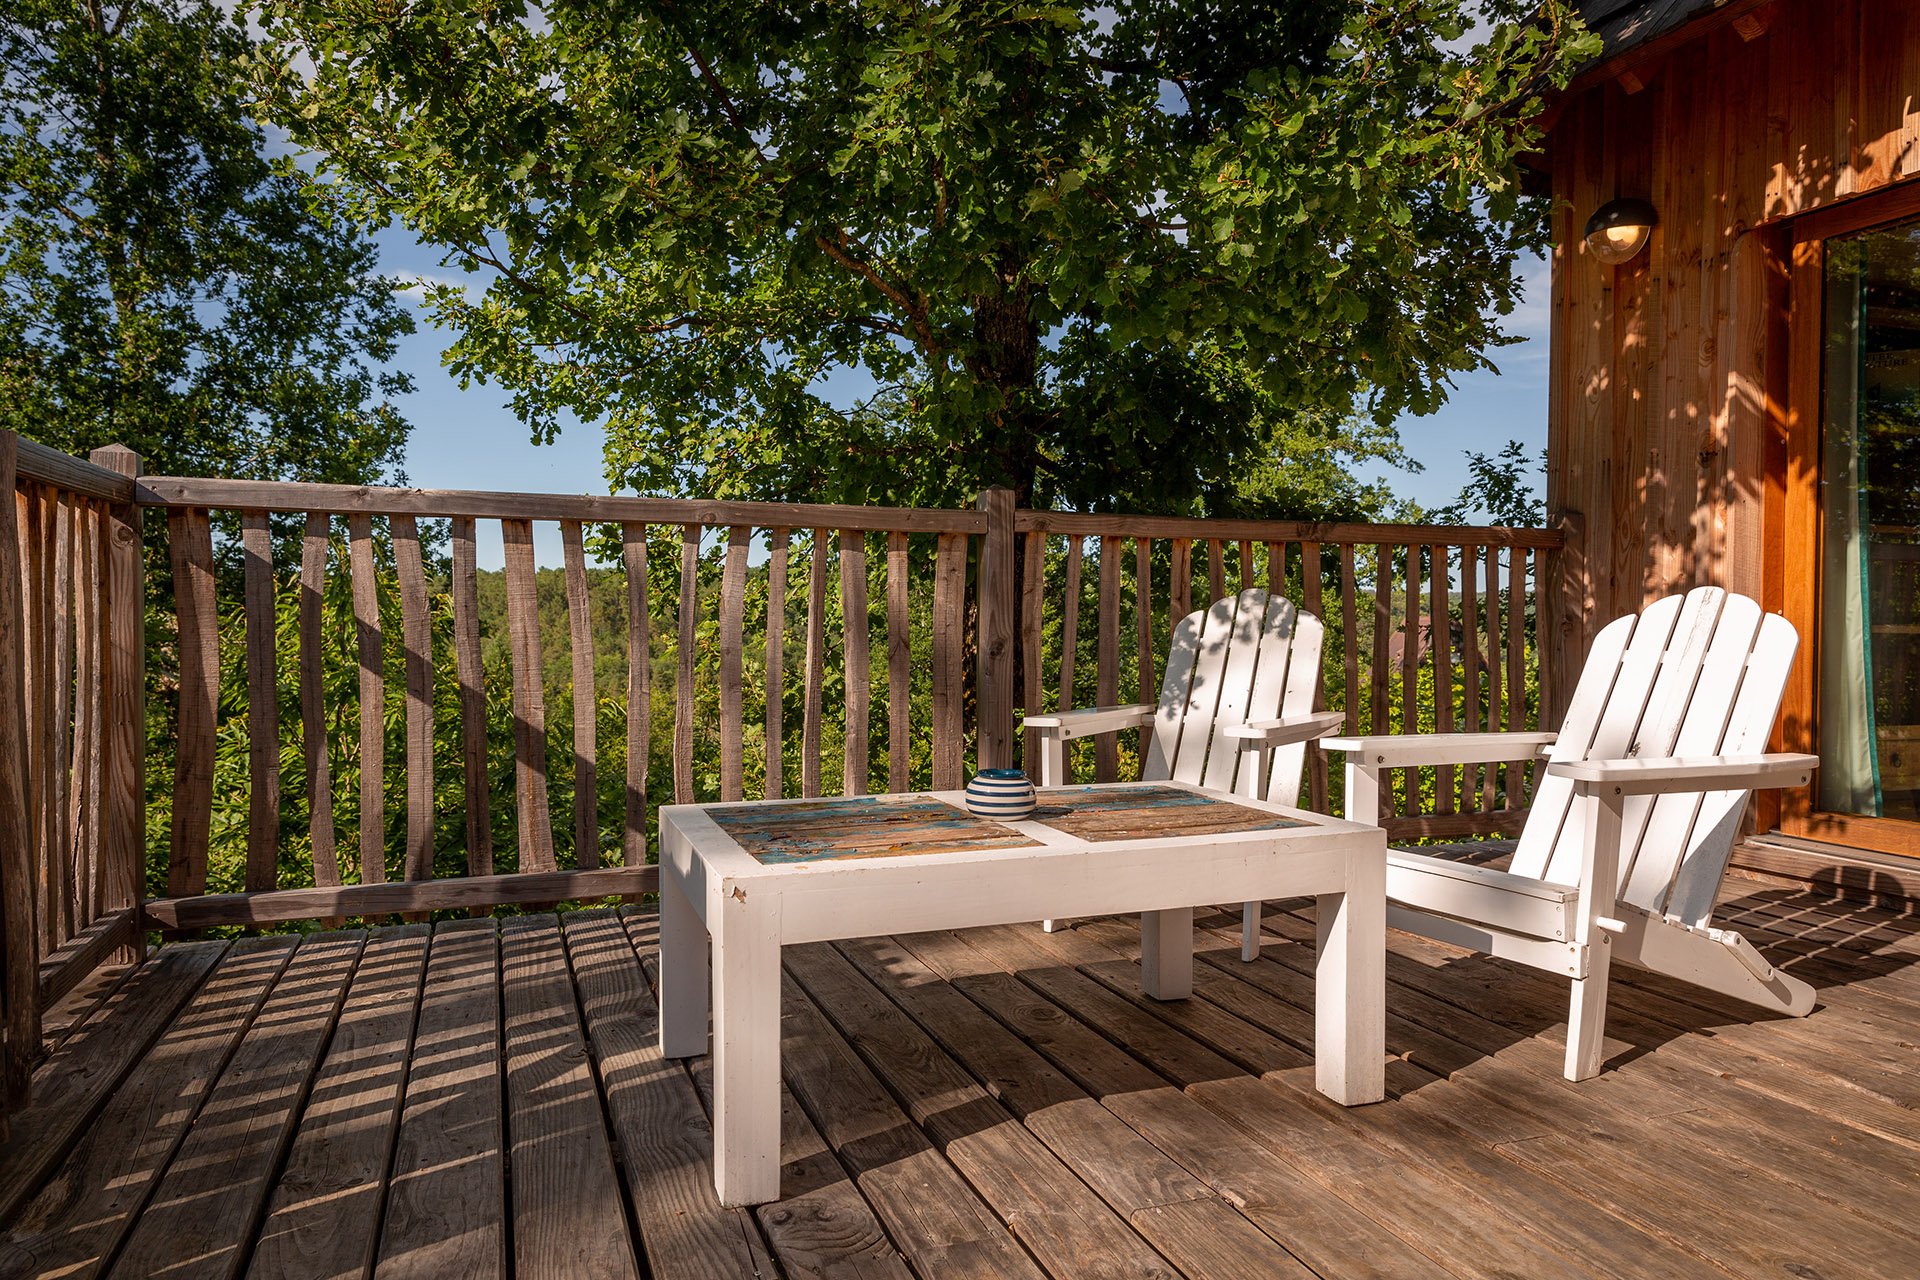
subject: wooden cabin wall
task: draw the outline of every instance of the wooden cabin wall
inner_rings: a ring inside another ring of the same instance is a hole
[[[1665,593],[1711,581],[1778,603],[1780,560],[1794,553],[1776,544],[1768,572],[1763,500],[1785,422],[1790,225],[1792,217],[1920,175],[1920,6],[1908,0],[1780,0],[1754,12],[1755,23],[1727,24],[1572,96],[1549,131],[1547,158],[1555,204],[1548,506],[1581,536],[1571,610],[1563,624],[1571,671],[1593,627]],[[1648,249],[1624,267],[1604,267],[1587,254],[1579,234],[1595,207],[1618,195],[1648,198],[1662,219]]]

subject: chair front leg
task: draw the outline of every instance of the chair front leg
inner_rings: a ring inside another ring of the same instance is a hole
[[[1578,912],[1573,936],[1582,976],[1573,979],[1564,1074],[1569,1081],[1582,1081],[1600,1073],[1604,1054],[1604,1028],[1614,932],[1620,927],[1615,917],[1624,797],[1617,786],[1581,786],[1578,793],[1588,805]]]
[[[1065,781],[1065,742],[1056,732],[1042,732],[1039,736],[1040,774],[1039,785],[1043,788],[1051,788],[1063,785]],[[1041,922],[1042,931],[1049,933],[1057,931],[1064,922],[1049,918]]]
[[[1271,749],[1264,741],[1249,746],[1242,751],[1240,764],[1243,776],[1239,790],[1250,798],[1266,799],[1271,769]],[[1247,963],[1259,959],[1260,941],[1264,902],[1250,901],[1243,904],[1241,959]]]

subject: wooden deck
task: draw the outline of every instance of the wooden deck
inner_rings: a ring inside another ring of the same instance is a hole
[[[1565,984],[1396,933],[1390,941],[1389,1101],[1346,1112],[1311,1092],[1311,920],[1274,903],[1265,958],[1243,966],[1231,915],[1206,920],[1194,1000],[1160,1006],[1137,995],[1132,923],[1088,921],[1061,935],[1014,927],[789,949],[785,1011],[785,1200],[748,1213],[718,1209],[711,1194],[705,1063],[664,1063],[654,1049],[652,913],[589,913],[166,946],[130,976],[82,989],[49,1028],[57,1044],[0,1155],[0,1275],[575,1277],[1089,1277],[1480,1276],[1910,1278],[1920,1270],[1920,920],[1747,882],[1730,882],[1725,919],[1822,989],[1822,1007],[1806,1022],[1759,1021],[1700,992],[1627,972],[1615,991],[1611,1069],[1580,1087],[1559,1080]]]

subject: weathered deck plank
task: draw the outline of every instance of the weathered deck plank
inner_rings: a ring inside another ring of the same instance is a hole
[[[0,1169],[17,1207],[0,1228],[0,1276],[54,1274],[368,1275],[484,1276],[643,1273],[656,1280],[959,1277],[1431,1275],[1911,1275],[1911,1191],[1920,1181],[1920,1116],[1896,1100],[1920,968],[1920,934],[1904,916],[1733,881],[1726,915],[1785,967],[1823,984],[1820,1008],[1802,1023],[1764,1019],[1673,984],[1624,973],[1613,1000],[1609,1070],[1576,1086],[1559,1078],[1566,992],[1557,980],[1396,933],[1389,944],[1389,1101],[1348,1111],[1312,1090],[1312,922],[1307,903],[1270,903],[1262,959],[1242,964],[1232,915],[1200,913],[1194,999],[1162,1004],[1138,993],[1136,923],[1094,919],[1052,936],[1026,926],[795,947],[787,956],[782,1200],[748,1212],[720,1208],[711,1190],[711,1060],[665,1061],[656,1050],[656,919],[644,909],[407,926],[356,936],[167,945],[78,1018],[39,1076],[36,1109],[21,1114]]]
[[[286,1164],[278,1179],[252,1260],[249,1274],[262,1278],[297,1275],[315,1280],[344,1280],[369,1274],[379,1242],[381,1216],[402,1101],[408,1057],[420,1000],[429,939],[425,924],[412,924],[375,934],[365,947]]]
[[[277,1168],[291,1140],[313,1074],[364,941],[364,933],[312,935],[303,940],[251,1022],[131,1231],[109,1274],[133,1280],[159,1276],[225,1278],[240,1274]]]
[[[383,1280],[452,1276],[467,1280],[488,1280],[506,1275],[505,1141],[500,1040],[501,985],[497,927],[491,918],[436,925],[431,943],[422,1004],[416,1027],[375,1275]]]

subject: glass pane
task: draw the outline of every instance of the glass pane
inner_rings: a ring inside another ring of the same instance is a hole
[[[1820,659],[1820,802],[1830,812],[1920,820],[1920,221],[1826,242],[1822,499],[1825,519]]]

